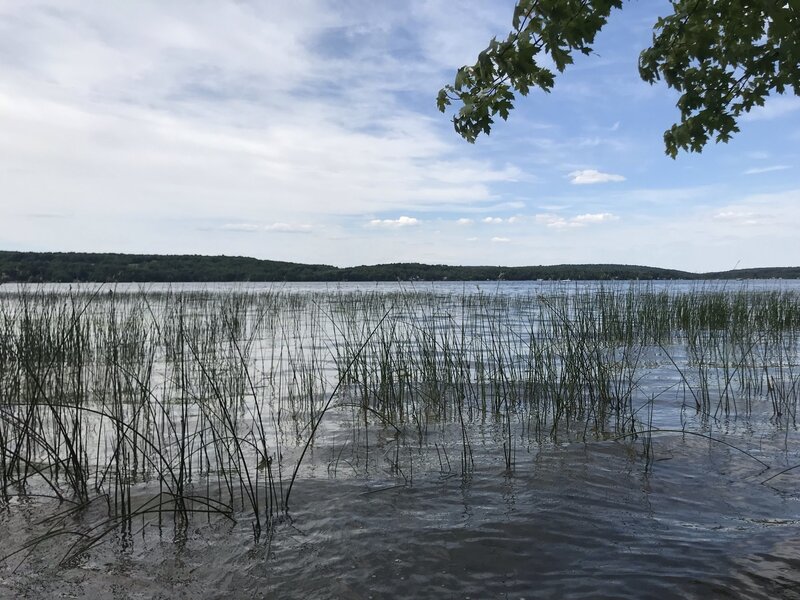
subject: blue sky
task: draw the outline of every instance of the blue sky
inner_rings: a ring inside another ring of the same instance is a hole
[[[677,119],[676,96],[664,86],[651,86],[638,79],[637,56],[648,43],[656,17],[670,8],[666,0],[633,2],[614,14],[595,46],[596,56],[580,57],[548,94],[534,92],[489,136],[467,145],[435,107],[436,92],[495,35],[507,35],[513,3],[506,0],[467,0],[235,2],[106,2],[83,0],[0,0],[0,250],[221,254],[345,266],[403,261],[435,263],[525,265],[600,262],[639,264],[702,271],[743,267],[800,265],[800,149],[800,97],[774,97],[744,120],[732,142],[673,160],[664,155],[662,133]]]

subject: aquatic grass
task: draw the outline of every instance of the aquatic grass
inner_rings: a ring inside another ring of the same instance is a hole
[[[250,520],[258,537],[287,509],[295,481],[315,465],[314,448],[331,448],[328,470],[348,461],[355,475],[388,463],[389,472],[407,482],[427,453],[442,472],[457,467],[465,478],[474,472],[480,432],[491,431],[506,472],[516,468],[521,445],[571,439],[642,439],[648,461],[654,432],[653,416],[659,404],[683,389],[690,399],[686,407],[705,424],[767,410],[777,428],[795,427],[800,376],[800,300],[796,293],[714,289],[673,292],[633,285],[627,288],[567,289],[512,296],[499,293],[437,293],[421,290],[294,293],[286,290],[214,292],[81,291],[51,292],[28,287],[0,296],[0,502],[7,504],[13,496],[48,497],[80,507],[104,497],[108,506],[105,526],[72,526],[80,543],[72,554],[100,542],[109,531],[153,516],[187,521],[198,509]],[[669,374],[660,389],[651,374]],[[347,443],[337,442],[340,431],[350,431]]]

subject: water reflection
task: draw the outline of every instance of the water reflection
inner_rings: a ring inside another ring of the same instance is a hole
[[[297,510],[275,527],[268,538],[254,541],[244,526],[215,519],[190,525],[177,548],[171,532],[143,537],[133,546],[119,542],[77,567],[56,570],[44,560],[0,581],[1,594],[43,598],[68,592],[87,597],[146,597],[339,598],[546,598],[616,597],[621,598],[790,598],[796,589],[800,550],[796,535],[800,502],[794,485],[790,494],[781,494],[759,483],[762,469],[740,453],[698,439],[675,436],[657,440],[654,467],[647,473],[629,446],[613,442],[575,443],[544,448],[521,459],[513,476],[488,467],[467,479],[429,475],[417,477],[413,485],[396,485],[390,480],[364,482],[352,479],[306,479],[298,484]]]
[[[375,369],[342,390],[338,411],[328,414],[304,464],[289,514],[272,515],[271,525],[256,532],[248,513],[245,486],[226,489],[209,474],[232,473],[239,458],[259,478],[251,490],[260,498],[270,494],[262,474],[271,463],[292,465],[309,435],[309,414],[323,407],[333,382],[342,373],[324,340],[339,332],[315,330],[326,318],[305,318],[307,305],[290,303],[282,308],[302,312],[298,330],[288,332],[280,321],[269,331],[292,351],[275,358],[275,346],[253,337],[254,361],[263,374],[235,402],[236,426],[249,427],[247,440],[256,439],[255,416],[260,408],[293,411],[280,427],[267,417],[264,436],[272,445],[266,452],[254,444],[217,462],[205,456],[192,483],[202,495],[215,485],[221,498],[233,505],[230,520],[213,511],[184,521],[150,513],[119,523],[104,544],[77,556],[66,567],[56,567],[72,541],[42,519],[70,508],[16,492],[0,513],[0,540],[21,540],[36,532],[43,536],[34,553],[22,553],[0,571],[0,596],[195,597],[353,598],[616,597],[624,598],[793,597],[800,554],[797,540],[799,468],[763,483],[775,470],[799,463],[798,434],[788,410],[780,414],[769,401],[745,405],[751,395],[764,399],[778,393],[773,381],[743,392],[738,406],[733,384],[743,371],[738,363],[725,364],[727,354],[707,355],[701,341],[652,344],[632,357],[625,348],[584,345],[571,355],[555,340],[551,374],[561,375],[567,357],[606,352],[598,363],[615,387],[613,398],[628,398],[616,422],[613,415],[566,419],[554,430],[552,414],[532,403],[581,385],[575,397],[582,397],[588,370],[560,386],[516,385],[530,373],[523,368],[534,332],[524,326],[541,314],[529,305],[502,324],[507,336],[485,343],[484,329],[468,329],[481,343],[452,349],[471,348],[469,363],[428,362],[409,351],[407,367],[389,375],[397,377],[419,367],[412,392],[441,401],[415,405],[407,396],[395,406],[402,412],[390,427],[370,402],[409,392]],[[598,290],[598,283],[477,283],[480,293],[509,296]],[[401,341],[435,341],[430,357],[470,315],[428,314],[430,329]],[[111,498],[102,495],[68,517],[84,532],[107,529]],[[203,403],[171,405],[162,417],[174,431],[187,424],[201,441]],[[232,389],[245,389],[234,349],[216,341],[205,349],[212,356],[235,357],[214,375]],[[787,335],[784,355],[757,355],[787,382],[796,381],[796,338]],[[785,289],[796,283],[669,283],[647,283],[648,289],[713,291],[737,285]],[[150,286],[148,291],[263,292],[264,286],[188,285]],[[160,497],[159,480],[143,477],[130,487],[131,501],[138,506]],[[464,376],[461,409],[439,386],[442,367]],[[480,369],[518,368],[513,377],[495,376],[493,382],[479,385],[478,357],[490,348],[495,354]],[[89,421],[86,447],[102,448],[92,460],[101,465],[115,450]],[[190,376],[179,368],[169,372],[167,350],[154,362],[164,369],[154,389]],[[212,397],[202,365],[194,373],[196,386],[168,388],[174,393],[190,389],[205,402]],[[336,285],[340,291],[409,290],[409,285]],[[413,285],[413,289],[460,294],[464,284]],[[181,450],[178,438],[163,443],[170,470]],[[326,291],[331,285],[281,285],[281,292]],[[312,373],[311,383],[286,386],[289,373]],[[509,314],[501,301],[477,316]],[[317,331],[317,345],[303,345],[307,331]],[[721,409],[722,396],[733,396],[733,410]],[[115,293],[140,292],[141,287],[116,286]],[[363,335],[365,324],[356,319],[347,324]],[[518,399],[520,410],[508,410],[508,397]],[[748,367],[761,379],[761,363]],[[712,379],[704,389],[695,382],[704,377]],[[660,432],[631,427],[636,421]],[[421,328],[401,320],[412,333]]]

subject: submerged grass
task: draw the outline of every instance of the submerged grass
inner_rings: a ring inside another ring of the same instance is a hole
[[[24,553],[56,537],[71,535],[74,542],[65,556],[71,558],[118,530],[145,516],[184,524],[195,512],[249,517],[256,537],[287,509],[292,486],[333,410],[338,415],[327,434],[339,447],[330,463],[336,473],[346,447],[368,467],[370,447],[379,447],[395,473],[408,481],[413,475],[414,451],[433,445],[441,470],[453,469],[444,436],[455,428],[462,475],[475,467],[474,425],[491,426],[507,470],[513,470],[521,434],[541,442],[559,437],[641,439],[649,461],[654,405],[671,402],[707,421],[767,410],[774,427],[796,427],[800,342],[800,296],[792,292],[704,289],[669,292],[632,284],[628,289],[558,290],[545,294],[511,295],[474,293],[446,294],[414,289],[396,292],[180,292],[50,291],[46,288],[22,288],[0,296],[0,505],[11,506],[17,498],[49,497],[70,507],[47,520],[47,529],[17,550]],[[100,500],[107,504],[107,517],[89,528],[74,527],[74,516]]]

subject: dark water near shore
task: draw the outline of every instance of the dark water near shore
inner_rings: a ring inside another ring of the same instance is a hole
[[[490,425],[471,429],[476,471],[463,478],[458,467],[459,437],[429,440],[426,448],[403,449],[409,460],[381,460],[396,450],[389,433],[372,424],[370,456],[344,454],[359,465],[337,459],[341,442],[335,420],[292,494],[291,511],[256,539],[249,518],[196,517],[177,529],[170,518],[133,523],[130,531],[116,534],[69,565],[56,566],[72,539],[51,538],[29,555],[22,554],[0,565],[0,598],[593,598],[800,598],[800,468],[770,479],[784,469],[800,464],[800,432],[788,423],[775,423],[767,406],[744,417],[708,421],[688,412],[676,394],[659,402],[650,421],[658,427],[688,431],[653,435],[651,455],[645,452],[645,440],[613,439],[585,442],[568,430],[554,441],[532,440],[517,423],[514,471],[506,472],[502,450]],[[30,498],[0,509],[0,554],[33,532],[46,533],[46,525],[36,523],[59,507]],[[800,289],[799,282],[653,282],[657,289],[721,289],[737,285],[752,289]],[[536,293],[598,284],[545,282],[485,284],[487,293]],[[91,507],[81,519],[102,522],[106,506]],[[329,284],[292,284],[291,291],[337,289]],[[450,283],[421,288],[458,293],[465,284]],[[400,475],[388,465],[413,465]],[[375,289],[375,285],[351,284],[345,289]],[[669,376],[654,368],[653,380]],[[380,284],[389,291],[409,287]],[[443,462],[438,445],[449,455]]]
[[[175,543],[173,527],[165,525],[160,538],[153,529],[127,542],[118,538],[85,556],[79,566],[57,568],[42,555],[25,563],[17,574],[0,576],[0,595],[12,598],[585,598],[800,598],[800,497],[796,475],[761,483],[770,474],[743,453],[702,438],[665,435],[654,440],[654,463],[648,472],[635,449],[617,442],[570,443],[519,454],[515,474],[503,473],[501,456],[495,468],[484,467],[466,481],[459,476],[421,475],[411,485],[386,478],[305,479],[299,484],[290,516],[277,523],[269,539],[254,542],[248,523],[196,519]],[[776,435],[758,440],[757,454],[780,465],[800,461],[796,435],[788,441]]]

